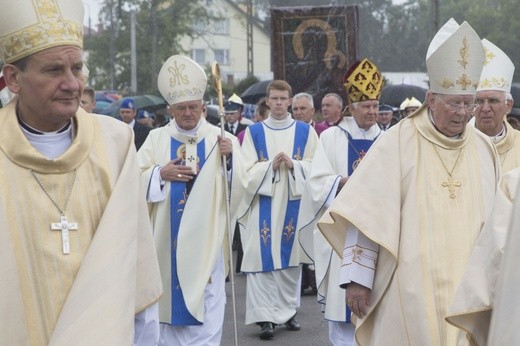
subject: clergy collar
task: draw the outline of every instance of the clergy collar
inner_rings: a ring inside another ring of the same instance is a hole
[[[294,123],[295,120],[290,116],[290,113],[287,113],[285,117],[283,119],[279,120],[274,118],[270,115],[269,116],[265,121],[264,119],[264,123],[268,126],[275,129],[281,129],[286,128],[290,126]]]
[[[192,129],[190,130],[186,130],[179,127],[175,120],[175,118],[172,118],[171,123],[172,121],[177,131],[181,134],[189,136],[196,136],[198,130],[201,125],[202,119],[200,119],[196,126]]]
[[[60,129],[56,131],[47,132],[43,132],[36,129],[32,127],[23,121],[19,114],[18,109],[16,109],[16,114],[18,122],[23,130],[27,133],[31,133],[37,135],[49,135],[61,133],[66,132],[66,131],[70,133],[71,124],[71,120],[69,118],[69,121]]]
[[[492,141],[496,144],[497,143],[505,137],[506,133],[507,133],[506,128],[502,122],[502,127],[501,131],[497,134],[492,136],[489,136]]]

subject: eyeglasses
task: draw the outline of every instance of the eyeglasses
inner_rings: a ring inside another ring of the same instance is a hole
[[[477,107],[483,107],[486,102],[487,101],[490,107],[493,107],[505,102],[507,100],[502,100],[498,98],[476,98],[475,102],[476,102]]]
[[[441,97],[437,97],[441,102],[451,110],[456,111],[457,111],[462,109],[469,112],[474,110],[477,105],[478,104],[472,103],[467,103],[463,101],[446,103]]]

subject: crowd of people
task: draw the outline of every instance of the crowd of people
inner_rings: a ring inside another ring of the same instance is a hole
[[[273,80],[258,104],[252,121],[242,116],[244,104],[236,93],[224,102],[221,129],[205,119],[208,79],[203,68],[188,57],[174,54],[165,61],[157,77],[157,88],[167,103],[168,121],[156,127],[137,122],[137,108],[131,96],[121,101],[120,120],[90,113],[95,105],[94,90],[85,86],[82,50],[83,5],[80,0],[31,2],[7,0],[5,13],[31,12],[12,21],[0,13],[0,58],[4,61],[2,81],[14,97],[0,110],[0,249],[2,345],[220,345],[222,336],[226,298],[226,278],[232,270],[247,276],[245,325],[257,325],[259,339],[272,340],[279,326],[296,332],[303,328],[297,320],[301,292],[315,293],[333,345],[512,345],[520,342],[520,333],[511,327],[520,315],[516,306],[518,214],[515,200],[520,173],[520,133],[505,120],[514,103],[510,91],[515,65],[497,45],[479,37],[467,22],[447,21],[431,41],[425,58],[430,86],[423,103],[412,97],[402,100],[400,121],[395,121],[394,108],[380,103],[383,80],[380,70],[369,58],[359,59],[344,75],[344,89],[322,97],[319,122],[312,94],[294,92],[285,80]],[[230,268],[232,250],[237,250],[237,267]],[[54,27],[43,36],[36,28]]]

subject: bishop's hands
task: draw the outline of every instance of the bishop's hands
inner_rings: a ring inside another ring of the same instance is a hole
[[[291,158],[286,154],[282,152],[281,152],[274,157],[272,165],[273,170],[275,171],[279,170],[280,167],[283,163],[288,169],[292,170],[294,166]]]
[[[194,173],[190,166],[180,165],[181,158],[177,158],[170,161],[160,169],[160,173],[162,180],[166,181],[187,182],[192,181]]]
[[[346,302],[350,309],[358,318],[362,318],[366,315],[370,301],[370,289],[355,282],[352,282],[347,285],[346,290]]]
[[[221,154],[226,156],[228,159],[231,154],[233,149],[233,148],[231,139],[224,137],[218,136],[218,140],[219,149]]]

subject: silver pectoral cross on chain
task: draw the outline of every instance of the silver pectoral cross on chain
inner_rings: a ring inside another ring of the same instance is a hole
[[[59,223],[51,223],[51,230],[54,230],[61,231],[62,242],[63,254],[70,254],[70,250],[69,231],[77,230],[78,228],[77,223],[69,223],[67,217],[63,215],[62,215]]]

